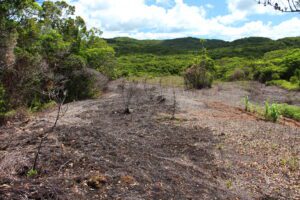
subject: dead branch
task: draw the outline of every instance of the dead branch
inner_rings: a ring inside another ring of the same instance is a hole
[[[67,96],[67,91],[62,88],[58,88],[44,94],[47,94],[51,100],[54,100],[57,104],[58,107],[55,120],[53,125],[52,126],[49,130],[45,132],[45,136],[41,138],[37,151],[35,156],[33,165],[32,169],[35,170],[36,170],[39,154],[40,154],[44,140],[47,138],[49,133],[53,132],[56,127],[59,120],[62,114],[63,109],[62,108]],[[64,112],[63,115],[65,114]],[[65,111],[66,113],[66,110]]]

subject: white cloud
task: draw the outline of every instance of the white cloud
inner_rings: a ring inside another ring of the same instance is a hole
[[[171,5],[172,0],[155,0],[156,4],[167,5],[167,6]]]
[[[300,18],[296,17],[277,25],[260,21],[248,21],[248,16],[252,14],[275,14],[271,7],[265,7],[261,5],[257,5],[254,0],[227,0],[229,14],[212,18],[207,17],[207,5],[199,6],[192,6],[187,4],[182,0],[173,0],[171,7],[167,8],[161,4],[171,3],[171,0],[156,0],[156,4],[152,5],[147,5],[145,0],[69,0],[70,3],[76,6],[77,14],[83,17],[89,26],[99,27],[104,32],[103,37],[127,36],[142,39],[149,38],[153,39],[158,38],[169,38],[184,37],[188,36],[218,38],[231,40],[247,36],[262,36],[276,38],[288,36],[295,36],[299,35],[300,25]],[[235,22],[243,22],[243,25],[235,26]]]

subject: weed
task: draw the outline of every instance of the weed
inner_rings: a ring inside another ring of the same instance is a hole
[[[224,149],[224,144],[220,144],[222,143],[218,144],[216,148],[221,151],[222,150]]]
[[[296,171],[299,167],[299,159],[296,157],[292,157],[285,159],[281,159],[280,162],[281,165],[285,167],[287,167],[292,171]]]
[[[32,169],[27,172],[27,177],[33,177],[37,175],[38,173],[39,172],[35,169]]]
[[[231,181],[230,179],[226,181],[226,186],[228,189],[232,188],[233,184],[232,179]]]
[[[247,95],[244,99],[245,106],[245,110],[246,112],[250,111],[249,102],[249,98]]]
[[[280,116],[279,109],[278,110],[278,105],[276,104],[271,104],[271,107],[270,105],[267,100],[265,103],[265,119],[273,122],[277,122],[277,121]]]

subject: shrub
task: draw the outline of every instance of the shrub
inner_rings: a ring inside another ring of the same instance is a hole
[[[203,56],[199,63],[200,64],[195,64],[188,68],[184,74],[184,78],[185,84],[187,88],[194,88],[196,89],[209,88],[212,86],[213,80],[212,72],[214,69],[214,62],[209,58],[205,56]]]
[[[246,76],[244,70],[238,68],[236,69],[235,69],[229,77],[229,81],[233,81],[244,80]]]
[[[68,56],[63,63],[60,69],[62,70],[62,72],[68,73],[68,72],[76,70],[80,70],[86,67],[86,62],[84,58],[78,55],[71,54],[73,55]]]
[[[267,101],[265,104],[265,119],[269,120],[273,122],[276,122],[280,116],[279,110],[277,104],[271,104],[271,107]]]
[[[297,84],[299,80],[297,76],[293,76],[290,78],[290,82],[294,84]]]
[[[30,106],[36,95],[39,95],[37,91],[41,91],[41,87],[42,83],[44,66],[42,64],[42,59],[39,55],[33,54],[23,50],[16,49],[16,59],[15,63],[12,67],[3,69],[2,82],[5,89],[7,100],[12,108],[16,108],[20,106]]]
[[[273,75],[272,73],[272,79],[275,80],[279,80],[280,79],[280,75],[278,73],[274,73]]]
[[[89,74],[82,70],[80,71],[75,71],[69,75],[71,76],[67,77],[69,78],[66,84],[66,89],[68,92],[67,101],[78,100],[94,97],[94,80],[93,78],[89,76]]]

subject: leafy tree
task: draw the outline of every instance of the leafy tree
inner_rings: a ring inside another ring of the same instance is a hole
[[[16,28],[20,23],[24,17],[29,17],[32,10],[38,5],[32,0],[1,0],[0,3],[0,60],[0,69],[5,67],[10,66],[14,63],[14,55],[13,51],[16,44],[16,40],[17,36],[16,32]]]

